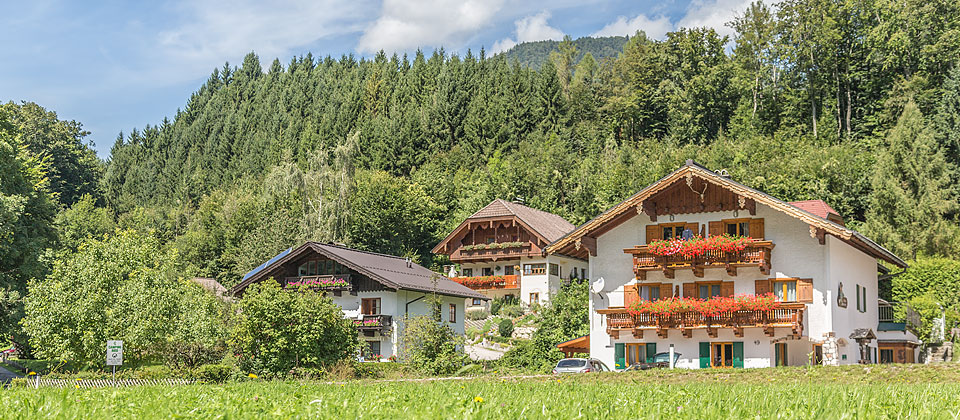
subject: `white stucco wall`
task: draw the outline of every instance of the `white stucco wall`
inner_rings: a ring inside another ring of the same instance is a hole
[[[402,321],[405,315],[413,316],[428,315],[432,314],[432,310],[429,306],[429,299],[433,295],[420,292],[401,290],[397,292],[388,291],[368,292],[358,292],[356,296],[345,293],[339,297],[333,296],[333,301],[342,308],[345,318],[352,319],[359,319],[361,315],[361,299],[368,298],[380,298],[381,305],[380,314],[392,316],[392,327],[385,336],[375,332],[374,337],[367,337],[361,333],[361,340],[376,341],[381,341],[381,354],[385,359],[399,352],[400,337],[402,333]],[[439,296],[442,302],[441,313],[444,324],[450,326],[457,334],[464,335],[464,299],[459,297]],[[456,305],[456,321],[451,323],[448,318],[450,304]]]
[[[606,334],[605,318],[594,310],[623,305],[623,285],[635,283],[631,255],[623,253],[623,249],[646,243],[646,226],[650,224],[686,222],[706,226],[711,221],[738,218],[764,218],[764,239],[774,242],[770,275],[763,275],[758,268],[741,268],[736,276],[729,276],[723,268],[706,269],[703,278],[694,277],[692,270],[675,270],[675,279],[666,279],[661,271],[648,271],[645,283],[669,283],[674,290],[686,283],[701,281],[734,281],[734,294],[755,294],[755,280],[771,278],[813,278],[813,303],[808,304],[804,316],[804,335],[815,341],[820,341],[825,333],[838,328],[837,337],[847,337],[854,325],[876,329],[877,274],[875,260],[829,235],[827,245],[820,245],[818,240],[810,236],[808,224],[758,203],[756,216],[742,210],[736,217],[732,212],[718,212],[676,215],[673,220],[661,215],[655,223],[645,214],[634,217],[597,238],[597,256],[589,259],[590,280],[604,279],[604,291],[599,295],[591,292],[591,355],[614,366],[614,342],[631,342],[633,335],[621,333],[619,340],[613,340]],[[668,340],[655,339],[659,348],[674,343],[687,360],[698,359],[699,342],[744,341],[745,366],[773,366],[774,349],[771,341],[788,336],[790,331],[777,329],[775,337],[768,337],[758,328],[747,328],[745,337],[734,339],[730,330],[721,330],[717,339],[709,339],[704,331],[694,331],[693,338],[685,338],[676,330],[671,330]],[[812,349],[812,341],[788,341],[788,357],[791,363],[806,361]],[[868,314],[845,314],[856,311],[854,288],[855,281],[868,286]],[[840,321],[834,314],[836,281],[843,281],[849,304]],[[847,344],[840,352],[852,352],[843,363],[856,363],[857,346]],[[647,332],[645,336],[656,336],[655,332]]]
[[[462,269],[471,268],[473,276],[482,276],[484,267],[490,268],[495,275],[503,275],[506,271],[504,267],[508,265],[515,265],[520,267],[513,273],[519,275],[520,290],[512,289],[504,290],[498,289],[482,293],[491,297],[497,297],[509,294],[515,294],[524,305],[531,305],[530,293],[539,293],[539,300],[542,305],[549,302],[550,298],[558,292],[563,280],[569,277],[571,269],[576,268],[580,271],[588,268],[588,262],[581,260],[558,255],[552,255],[547,257],[524,257],[519,260],[509,260],[496,262],[468,263],[461,264]],[[545,264],[546,274],[523,275],[523,266],[527,264]],[[560,276],[551,276],[549,270],[550,264],[559,264]]]

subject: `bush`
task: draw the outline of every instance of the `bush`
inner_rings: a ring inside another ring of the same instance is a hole
[[[239,310],[232,338],[232,343],[235,353],[239,355],[239,366],[246,372],[283,374],[295,368],[321,368],[353,356],[359,351],[360,345],[356,329],[352,321],[343,318],[342,310],[328,297],[306,290],[291,292],[282,290],[277,282],[272,279],[248,287],[239,303]]]
[[[413,368],[424,373],[434,375],[441,375],[453,373],[462,367],[469,359],[463,351],[464,338],[456,333],[444,323],[437,321],[435,317],[428,316],[404,317],[400,346],[401,359],[405,360]]]
[[[506,338],[511,337],[514,329],[514,323],[509,319],[504,319],[500,321],[498,327],[498,331],[500,336]]]
[[[521,317],[524,313],[524,311],[520,305],[516,303],[516,305],[503,306],[500,310],[500,315],[504,317],[513,318]]]
[[[528,369],[547,373],[563,355],[554,345],[561,342],[584,335],[589,334],[588,297],[588,287],[586,281],[573,281],[569,285],[562,287],[558,294],[552,298],[550,302],[541,313],[540,325],[529,341],[523,341],[505,354],[500,360],[501,365],[509,367]]]
[[[220,364],[205,364],[193,370],[193,377],[203,383],[222,383],[226,382],[235,376],[234,371],[237,367]]]
[[[484,310],[474,310],[466,312],[466,318],[470,320],[482,320],[488,318],[491,314],[487,310],[483,309]]]
[[[491,303],[490,311],[491,315],[496,315],[500,314],[501,308],[505,306],[518,305],[519,307],[520,303],[518,298],[511,295],[502,297],[494,298]]]

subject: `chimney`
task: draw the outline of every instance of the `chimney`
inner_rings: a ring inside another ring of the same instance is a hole
[[[412,268],[412,261],[410,257],[406,257],[405,259],[406,267],[408,268]]]
[[[718,174],[718,175],[724,178],[730,179],[731,177],[727,170],[728,169],[721,169],[714,172]]]

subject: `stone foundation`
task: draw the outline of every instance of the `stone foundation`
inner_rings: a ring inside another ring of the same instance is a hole
[[[823,361],[823,365],[828,366],[839,366],[840,362],[840,358],[839,343],[834,332],[824,333],[824,339],[822,345]]]

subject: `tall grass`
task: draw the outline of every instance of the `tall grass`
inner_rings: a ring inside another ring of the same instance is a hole
[[[596,376],[591,378],[571,377],[522,380],[479,379],[469,381],[405,382],[356,382],[341,384],[254,382],[221,385],[196,385],[177,387],[140,387],[116,389],[13,389],[0,392],[0,418],[256,418],[267,417],[437,419],[462,418],[588,418],[761,418],[816,419],[931,418],[955,419],[960,415],[960,384],[848,384],[812,383],[781,384],[703,383],[663,384],[624,382]]]

